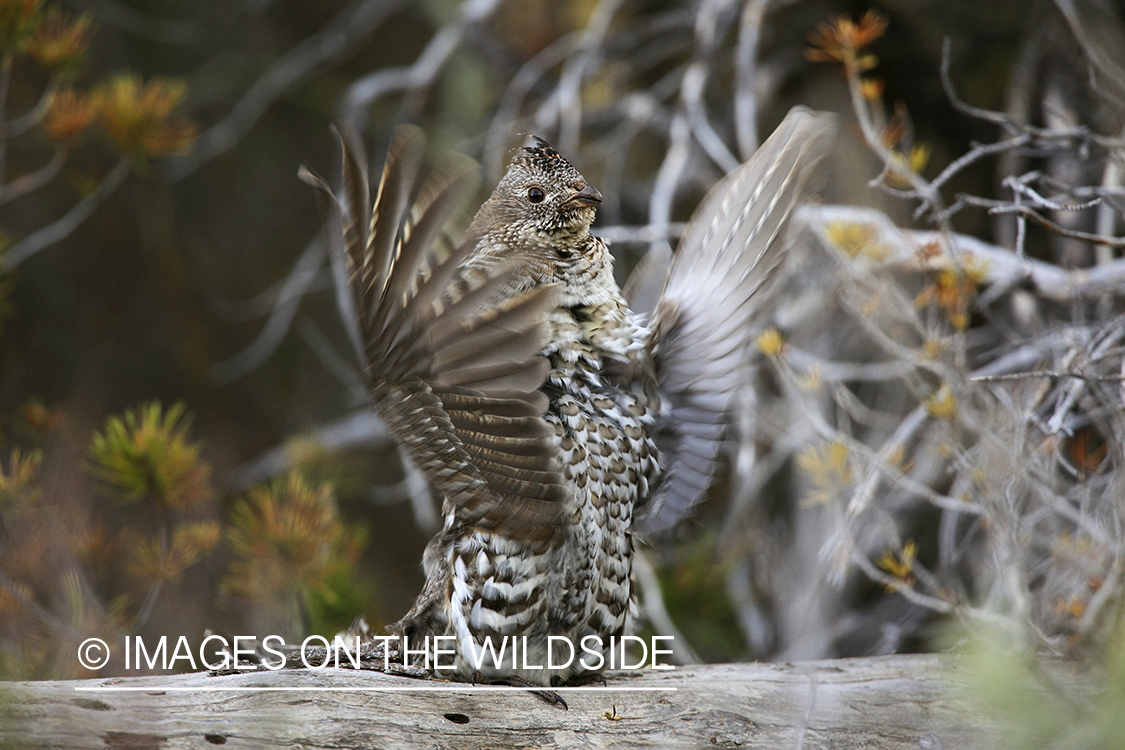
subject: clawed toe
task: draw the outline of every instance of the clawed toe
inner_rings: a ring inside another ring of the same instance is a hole
[[[567,702],[555,691],[544,689],[538,684],[517,676],[508,676],[510,677],[490,681],[489,684],[496,685],[504,685],[512,687],[533,688],[529,692],[551,705],[561,705],[564,710],[569,710]],[[471,677],[473,684],[484,680],[484,676],[479,672],[474,672]]]
[[[566,683],[567,686],[576,687],[590,685],[595,683],[599,683],[601,687],[607,687],[608,683],[603,673],[598,672],[589,673],[573,678]]]
[[[529,692],[545,701],[551,705],[561,705],[564,710],[569,710],[568,705],[564,699],[557,692],[546,690],[534,690]]]

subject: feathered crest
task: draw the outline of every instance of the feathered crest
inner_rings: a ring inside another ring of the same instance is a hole
[[[513,164],[521,163],[533,165],[545,170],[556,170],[562,168],[573,168],[571,164],[564,158],[544,139],[536,135],[529,135],[530,145],[522,146],[512,160]]]

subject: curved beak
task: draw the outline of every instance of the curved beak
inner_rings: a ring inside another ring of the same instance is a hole
[[[595,207],[601,204],[603,200],[602,194],[597,189],[587,183],[581,190],[569,198],[565,203],[576,203],[584,206]]]

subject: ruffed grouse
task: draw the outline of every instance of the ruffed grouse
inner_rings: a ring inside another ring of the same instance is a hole
[[[489,679],[548,686],[579,680],[602,667],[588,652],[608,650],[609,638],[625,633],[632,597],[633,529],[657,533],[679,523],[706,492],[717,464],[734,393],[745,380],[755,295],[783,259],[787,221],[811,173],[832,145],[834,118],[797,107],[752,158],[724,178],[707,195],[682,237],[651,315],[632,312],[614,280],[608,244],[589,232],[601,196],[575,168],[540,138],[520,150],[458,245],[443,240],[446,224],[473,185],[469,160],[453,160],[418,185],[423,140],[415,128],[399,128],[391,144],[371,210],[364,156],[355,139],[345,139],[341,195],[342,237],[375,407],[442,501],[444,525],[423,556],[427,582],[409,613],[391,629],[418,644],[428,636],[453,636],[456,668],[440,675],[462,680]],[[561,669],[523,667],[545,665],[548,635],[593,647]],[[507,636],[527,637],[527,652],[496,667],[484,639],[498,645]]]

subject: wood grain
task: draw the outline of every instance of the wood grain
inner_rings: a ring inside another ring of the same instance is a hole
[[[608,687],[634,690],[610,692],[597,687],[564,693],[569,711],[522,692],[485,692],[488,688],[345,670],[288,670],[213,677],[201,674],[47,682],[17,682],[0,685],[0,747],[109,748],[312,748],[798,748],[868,749],[923,748],[950,750],[992,747],[996,732],[979,716],[954,676],[952,663],[932,654],[783,664],[728,664],[679,667],[670,672],[611,673]],[[88,690],[89,688],[128,688],[139,692]],[[288,689],[283,691],[246,691],[263,687]],[[444,692],[418,692],[419,688],[440,688]],[[649,688],[677,688],[660,693]]]

